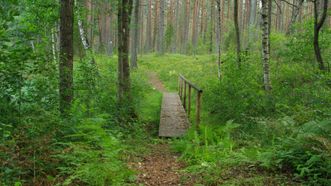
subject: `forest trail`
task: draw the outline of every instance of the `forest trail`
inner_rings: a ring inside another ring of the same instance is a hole
[[[180,100],[179,95],[175,92],[168,92],[162,82],[159,78],[157,74],[153,72],[149,72],[148,75],[150,84],[157,90],[163,94],[162,108],[161,109],[160,119],[159,136],[164,137],[179,137],[186,133],[189,127],[189,123],[187,115]]]
[[[155,144],[151,145],[151,153],[145,156],[141,161],[129,163],[130,167],[138,171],[139,173],[137,177],[137,183],[142,184],[148,186],[163,186],[182,185],[186,185],[188,186],[192,184],[183,184],[180,179],[181,175],[180,170],[185,167],[183,163],[178,162],[179,155],[175,153],[171,152],[169,145],[170,144],[164,143],[160,144]],[[148,74],[149,81],[153,87],[164,94],[169,94],[165,87],[161,81],[155,73],[152,72]]]
[[[181,178],[181,174],[180,170],[185,167],[183,163],[178,162],[178,154],[172,153],[170,149],[168,144],[155,144],[151,146],[151,153],[143,158],[142,160],[138,162],[130,163],[129,166],[139,172],[136,180],[138,184],[142,184],[146,186],[168,186],[181,185],[185,185],[189,186],[191,184],[182,184],[180,178]]]
[[[157,74],[154,72],[149,72],[148,75],[149,81],[152,86],[157,90],[162,93],[164,93],[168,92],[162,82],[159,78]]]

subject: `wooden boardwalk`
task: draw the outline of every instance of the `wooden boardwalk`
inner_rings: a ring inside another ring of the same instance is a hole
[[[163,94],[163,98],[161,112],[160,118],[159,135],[161,137],[179,137],[185,134],[189,127],[189,123],[188,118],[180,99],[179,95],[176,93],[168,93],[164,92]]]

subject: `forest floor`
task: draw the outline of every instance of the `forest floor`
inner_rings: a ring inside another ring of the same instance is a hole
[[[137,184],[142,184],[148,186],[184,185],[191,185],[189,184],[182,184],[180,179],[182,175],[181,174],[180,170],[186,166],[178,160],[179,154],[174,154],[176,153],[171,152],[170,148],[168,144],[157,144],[151,145],[151,153],[143,157],[141,161],[128,163],[130,167],[138,172],[137,179],[136,178]]]
[[[178,161],[179,155],[180,154],[172,152],[169,145],[165,138],[158,143],[150,145],[151,152],[146,155],[139,161],[129,163],[130,167],[138,172],[137,179],[137,184],[142,184],[148,186],[183,185],[193,185],[188,183],[184,184],[181,181],[182,173],[183,172],[179,171],[185,167],[184,163]],[[168,92],[156,73],[152,72],[148,72],[148,77],[149,81],[153,88],[162,93]]]
[[[148,75],[150,84],[157,90],[162,93],[168,92],[162,82],[159,78],[157,74],[154,72],[149,72]]]

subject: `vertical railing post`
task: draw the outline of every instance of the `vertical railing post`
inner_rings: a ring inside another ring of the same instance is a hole
[[[184,83],[184,92],[183,105],[185,110],[187,110],[186,107],[186,91],[187,87],[186,89],[187,85],[186,87],[187,84],[185,80]]]
[[[180,78],[180,99],[182,99],[183,89],[183,80],[184,79]]]
[[[196,108],[196,123],[197,127],[199,127],[200,121],[201,101],[202,92],[198,91],[197,93]]]
[[[180,94],[180,87],[181,79],[179,75],[178,80],[178,94],[180,97],[181,92]]]
[[[188,109],[187,110],[188,116],[190,119],[191,107],[191,89],[192,89],[191,85],[189,85],[188,94]]]
[[[196,92],[196,108],[195,119],[196,127],[199,128],[199,125],[201,121],[201,115],[202,93],[203,93],[202,89],[201,89],[190,82],[184,77],[183,77],[180,73],[178,82],[179,81],[178,85],[179,89],[179,96],[181,101],[183,105],[183,107],[187,114],[189,120],[191,115],[192,97],[192,90],[193,88]]]

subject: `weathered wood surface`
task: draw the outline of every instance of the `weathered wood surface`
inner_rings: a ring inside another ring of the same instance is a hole
[[[160,137],[179,137],[185,134],[189,127],[189,123],[187,115],[180,100],[179,94],[175,93],[163,93],[163,99],[162,103],[160,119],[159,134]]]

